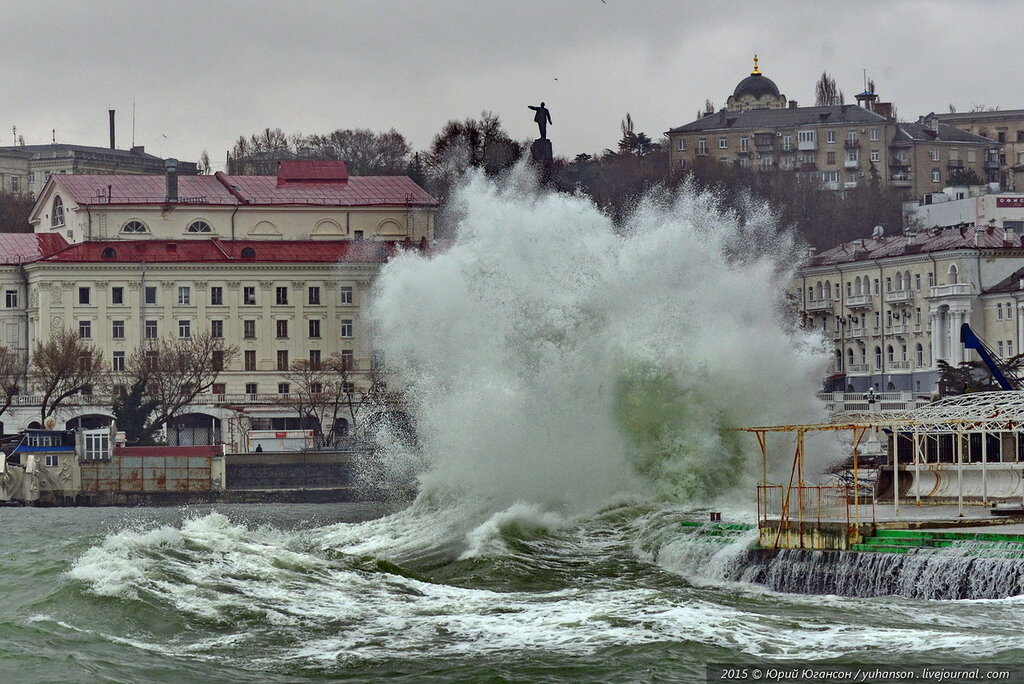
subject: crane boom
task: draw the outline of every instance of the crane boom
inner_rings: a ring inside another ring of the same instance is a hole
[[[1020,382],[1009,367],[997,357],[981,338],[977,336],[967,323],[961,325],[960,340],[965,348],[975,350],[988,368],[995,380],[1003,390],[1017,390]]]

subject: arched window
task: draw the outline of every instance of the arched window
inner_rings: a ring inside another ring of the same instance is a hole
[[[887,359],[891,364],[895,360],[894,355],[894,349],[892,345],[888,345],[886,350],[887,354]]]
[[[902,273],[898,272],[897,271],[895,279],[895,290],[899,291],[903,290],[903,277]]]
[[[835,358],[836,372],[843,372],[843,356],[841,350],[836,349],[834,354]]]
[[[57,227],[65,225],[65,219],[63,203],[60,196],[55,196],[52,209],[51,218],[51,227]]]
[[[854,365],[855,361],[855,357],[853,348],[849,348],[847,352],[848,369]]]
[[[817,295],[817,299],[822,299],[824,295],[824,290],[822,282],[818,281],[816,284]]]
[[[867,361],[866,360],[866,347],[861,347],[860,352],[860,363],[865,366],[866,366]]]
[[[106,260],[111,260],[116,259],[116,250],[111,247],[107,247],[102,250],[101,257]]]
[[[211,233],[213,228],[205,221],[201,220],[197,220],[190,223],[187,228],[187,232],[192,233]]]
[[[912,284],[910,273],[909,271],[905,271],[903,280],[904,284],[904,289],[909,290],[911,289],[911,282]]]
[[[924,359],[923,346],[919,342],[916,346],[915,351],[916,364],[919,368],[924,366]]]
[[[901,346],[901,361],[907,362],[907,348],[905,344]]]
[[[241,259],[251,260],[255,259],[256,254],[254,249],[250,247],[246,247],[242,249],[241,254]]]
[[[951,264],[949,268],[948,275],[948,280],[949,284],[958,284],[958,270],[955,264]]]
[[[826,281],[825,286],[824,299],[828,300],[832,300],[832,290],[830,281]]]
[[[857,296],[863,294],[862,283],[861,279],[858,275],[855,280],[854,292]]]
[[[875,363],[875,369],[877,370],[881,369],[882,365],[882,351],[880,347],[876,346],[874,349]]]
[[[131,233],[136,234],[149,232],[145,224],[138,220],[130,220],[124,224],[122,228],[122,233]]]
[[[890,382],[887,385],[887,391],[892,392],[896,390],[894,383]]]

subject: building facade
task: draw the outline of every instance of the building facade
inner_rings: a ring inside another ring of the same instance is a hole
[[[833,347],[833,363],[825,390],[861,393],[871,388],[881,392],[910,392],[931,395],[937,388],[939,359],[954,365],[978,357],[960,344],[959,327],[966,322],[1005,359],[1024,351],[1024,250],[1019,233],[1011,227],[972,226],[853,241],[812,256],[792,284],[790,296],[803,314],[805,325],[819,329]]]
[[[217,436],[226,439],[221,422],[230,416],[227,406],[246,407],[269,428],[294,412],[285,406],[291,390],[286,374],[295,360],[324,361],[336,353],[349,362],[357,389],[365,388],[376,358],[363,313],[370,286],[383,263],[399,249],[428,249],[433,241],[433,216],[437,202],[407,177],[348,177],[344,162],[285,162],[276,177],[178,176],[171,170],[164,176],[54,175],[42,190],[30,217],[36,233],[0,235],[1,342],[29,357],[35,344],[61,329],[70,329],[102,351],[107,366],[116,370],[148,340],[167,337],[186,338],[204,331],[239,350],[238,356],[227,364],[210,393],[200,398],[210,427],[208,444]],[[109,416],[109,398],[93,397],[59,416],[60,428],[85,415]],[[32,413],[7,419],[6,432],[26,427]],[[29,386],[17,405],[34,405]]]
[[[897,122],[891,115],[891,103],[878,103],[876,94],[867,92],[857,95],[858,105],[799,107],[795,101],[786,101],[775,84],[756,69],[738,84],[724,109],[665,132],[670,141],[670,163],[673,173],[683,173],[704,159],[764,171],[783,170],[801,174],[831,190],[847,190],[872,177],[884,184],[898,189],[909,197],[919,197],[954,183],[959,175],[972,169],[980,178],[998,180],[998,144],[988,138],[947,125],[931,114],[915,123]]]
[[[47,145],[27,145],[0,147],[0,189],[13,192],[26,192],[37,196],[52,175],[139,174],[163,174],[165,166],[165,159],[145,152],[144,146],[136,146],[128,150],[56,143]],[[178,172],[183,175],[198,173],[197,164],[190,162],[177,162]]]
[[[1011,190],[1024,190],[1019,174],[1024,173],[1024,108],[1014,110],[1001,110],[937,114],[938,120],[968,132],[995,140],[1002,146],[999,155],[999,180],[1004,188]]]

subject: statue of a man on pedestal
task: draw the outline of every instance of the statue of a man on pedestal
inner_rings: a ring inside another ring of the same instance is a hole
[[[546,128],[547,124],[552,123],[549,111],[545,106],[543,101],[539,107],[533,106],[527,106],[536,112],[534,119],[539,127],[541,139],[546,139]]]

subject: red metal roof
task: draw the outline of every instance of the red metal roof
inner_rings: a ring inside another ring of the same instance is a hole
[[[914,236],[904,235],[867,239],[845,243],[812,257],[807,265],[811,267],[870,260],[921,253],[966,249],[996,249],[1022,246],[1021,236],[1015,235],[1008,239],[1002,227],[978,227],[970,226],[962,228],[950,228],[934,231],[923,231]],[[975,237],[976,232],[980,232],[981,244],[977,244]]]
[[[278,176],[228,176],[219,172],[213,176],[178,176],[178,204],[221,205],[233,206],[239,204],[287,206],[437,206],[437,201],[407,176],[358,176],[340,180],[323,177],[338,171],[317,170],[297,172],[298,176],[323,173],[316,179],[296,179],[278,183]],[[121,204],[140,205],[166,204],[165,178],[161,175],[54,175],[60,193],[83,205]]]
[[[295,241],[244,240],[231,242],[215,239],[94,241],[75,244],[42,260],[50,262],[168,263],[181,262],[187,263],[210,262],[230,263],[237,262],[307,262],[311,263],[358,262],[384,262],[401,247],[422,249],[425,245],[408,242],[384,241]],[[252,256],[244,256],[242,251],[252,249]]]
[[[0,233],[0,264],[14,264],[30,262],[52,254],[66,247],[67,243],[63,237],[57,233],[38,234],[30,233]]]
[[[210,457],[221,456],[224,452],[223,445],[207,446],[164,446],[113,446],[113,455],[117,456],[156,457],[173,456]]]
[[[298,160],[294,161],[280,161],[278,166],[277,185],[293,182],[333,182],[346,181],[349,177],[347,165],[344,161]]]

